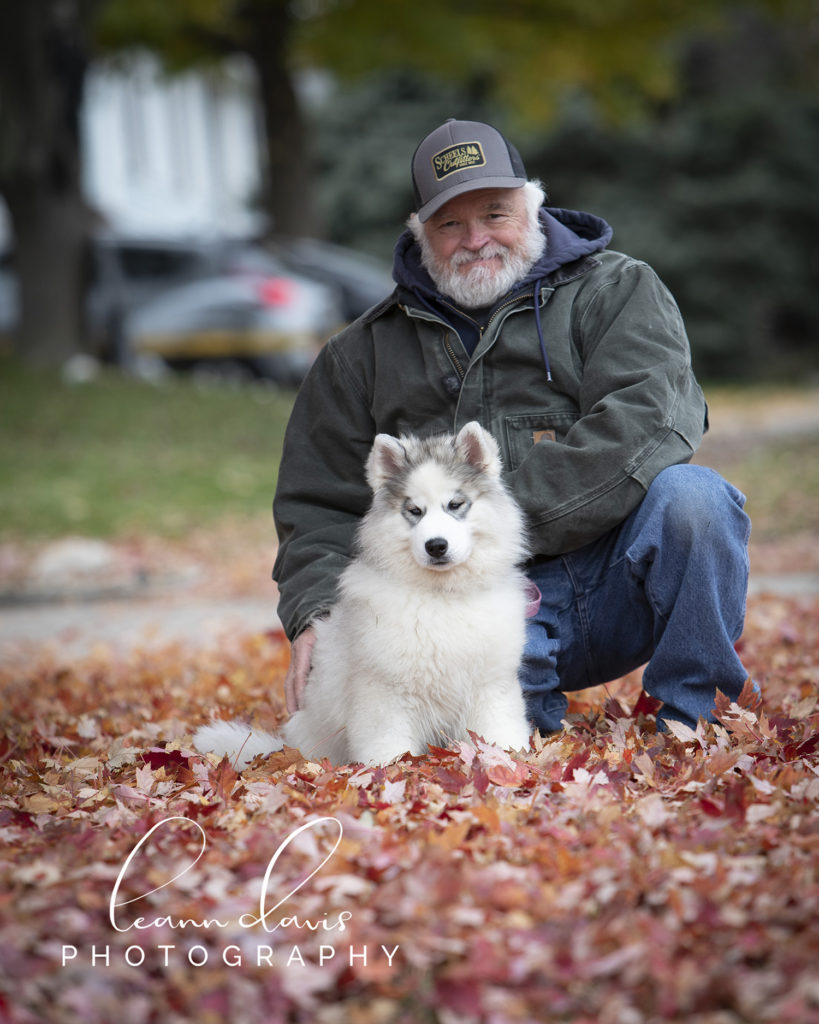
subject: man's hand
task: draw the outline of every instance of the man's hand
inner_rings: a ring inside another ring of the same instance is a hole
[[[307,627],[294,641],[291,647],[291,658],[285,681],[285,692],[288,711],[292,714],[300,708],[305,687],[311,663],[312,652],[316,637],[315,630],[311,627]]]

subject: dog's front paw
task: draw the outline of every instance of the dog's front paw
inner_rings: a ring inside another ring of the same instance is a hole
[[[470,731],[481,737],[488,743],[506,750],[521,751],[528,751],[530,744],[531,733],[528,721],[515,719],[514,721],[494,721],[490,723],[476,724]]]
[[[415,756],[426,751],[426,747],[422,752],[410,739],[386,738],[382,742],[352,744],[350,750],[350,759],[354,762],[359,762],[366,765],[380,766],[388,764],[409,753]]]

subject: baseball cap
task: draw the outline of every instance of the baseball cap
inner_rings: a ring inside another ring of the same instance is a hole
[[[525,168],[517,149],[493,126],[481,122],[450,119],[423,139],[416,149],[412,161],[412,176],[418,216],[423,223],[449,200],[468,191],[484,188],[520,188],[527,182]]]

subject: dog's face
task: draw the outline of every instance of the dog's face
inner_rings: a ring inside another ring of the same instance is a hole
[[[401,513],[410,530],[410,547],[413,557],[421,567],[439,571],[445,571],[465,561],[472,552],[472,526],[469,514],[473,499],[436,463],[431,461],[423,464],[409,474],[406,480],[406,492],[401,505]]]
[[[397,439],[383,434],[376,437],[367,465],[367,478],[376,495],[370,517],[380,523],[381,542],[391,544],[390,558],[396,557],[398,544],[409,552],[416,565],[435,572],[446,572],[467,561],[471,556],[480,517],[474,507],[486,490],[497,486],[501,466],[496,441],[476,423],[469,423],[455,438]],[[384,515],[389,512],[389,529]],[[389,543],[384,533],[385,529],[390,535]]]

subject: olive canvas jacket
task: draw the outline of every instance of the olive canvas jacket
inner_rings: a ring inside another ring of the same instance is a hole
[[[334,602],[337,578],[351,556],[356,526],[371,502],[363,468],[375,434],[456,432],[469,420],[477,420],[496,437],[501,450],[507,483],[526,515],[533,556],[554,556],[584,546],[618,525],[637,507],[654,477],[667,466],[690,460],[700,441],[707,422],[704,398],[692,372],[688,339],[675,301],[649,265],[604,248],[567,261],[516,290],[494,310],[470,357],[450,319],[420,290],[401,282],[393,294],[327,343],[301,387],[287,431],[273,509],[280,543],[273,574],[280,589],[279,616],[291,640]],[[567,222],[570,211],[549,212]]]

